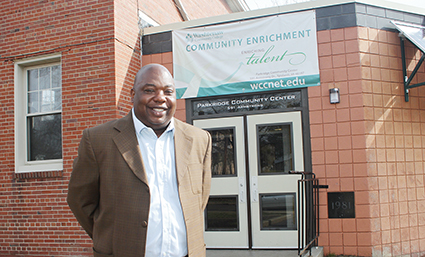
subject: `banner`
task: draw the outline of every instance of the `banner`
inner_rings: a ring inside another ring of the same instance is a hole
[[[301,12],[268,17],[204,27],[173,31],[173,70],[177,93],[177,98],[188,98],[254,92],[260,93],[271,90],[279,90],[320,85],[317,48],[315,11]]]

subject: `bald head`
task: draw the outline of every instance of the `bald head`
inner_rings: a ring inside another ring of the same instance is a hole
[[[171,73],[169,72],[167,68],[160,64],[149,64],[144,66],[137,72],[137,73],[135,77],[133,88],[133,90],[136,86],[141,84],[140,81],[149,73],[162,73],[166,76],[172,77]]]
[[[135,115],[141,122],[147,126],[152,128],[159,137],[164,132],[171,120],[176,110],[176,95],[173,77],[171,75],[169,71],[164,66],[157,64],[150,64],[141,68],[136,75],[133,88],[131,90],[131,98]]]

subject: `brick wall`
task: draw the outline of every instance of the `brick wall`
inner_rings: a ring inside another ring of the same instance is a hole
[[[182,3],[188,15],[191,20],[197,19],[205,17],[209,17],[221,15],[231,13],[230,9],[224,0],[181,0]]]
[[[424,192],[423,141],[425,133],[423,129],[425,107],[423,98],[425,91],[423,87],[411,89],[409,102],[404,101],[400,45],[398,33],[389,31],[360,27],[318,31],[318,42],[320,69],[322,86],[309,88],[309,99],[313,169],[320,179],[320,183],[329,185],[329,191],[355,191],[356,219],[327,219],[327,196],[325,191],[321,192],[321,213],[319,245],[324,246],[326,253],[366,256],[395,256],[416,254],[425,252],[425,216],[424,211],[425,197]],[[407,44],[407,60],[411,72],[420,57],[419,51],[412,44]],[[340,87],[341,103],[334,105],[329,104],[329,88]],[[423,66],[413,83],[425,80]]]
[[[318,32],[318,45],[321,86],[308,88],[312,155],[313,170],[320,180],[320,184],[330,185],[328,190],[320,190],[320,232],[319,245],[324,247],[325,254],[339,254],[359,256],[389,256],[412,255],[425,252],[425,219],[424,170],[423,163],[424,153],[425,87],[411,89],[409,102],[404,102],[400,44],[397,32],[363,27],[349,27],[339,29],[323,30]],[[356,219],[328,219],[327,192],[343,192],[355,191]],[[143,63],[163,63],[172,71],[170,58],[171,52],[143,55]],[[413,69],[421,56],[419,50],[410,43],[406,43],[406,59],[410,73]],[[342,101],[338,104],[329,104],[329,88],[339,87]],[[425,81],[424,67],[421,67],[412,84]],[[182,101],[177,112],[178,118],[185,119],[185,109]]]
[[[425,227],[424,160],[424,141],[425,131],[423,125],[425,121],[425,88],[421,87],[409,90],[409,102],[405,102],[401,64],[400,42],[397,33],[373,29],[360,29],[359,34],[359,43],[362,60],[362,76],[366,84],[363,88],[365,112],[364,111],[368,167],[372,238],[373,250],[375,254],[390,255],[411,255],[425,252],[425,233],[421,232]],[[421,56],[420,51],[414,46],[409,43],[406,48],[408,68],[411,72]],[[424,65],[421,67],[413,83],[425,81]]]
[[[1,5],[0,30],[0,86],[2,90],[0,114],[2,118],[0,147],[3,151],[0,155],[0,256],[91,256],[91,241],[75,220],[66,203],[67,184],[82,130],[121,116],[117,109],[116,84],[117,80],[122,88],[125,83],[116,78],[115,49],[122,47],[115,37],[123,41],[132,42],[122,35],[114,35],[114,1],[70,1],[60,0],[56,1],[3,1]],[[63,154],[64,170],[56,172],[42,172],[14,175],[14,60],[58,52],[62,54],[62,102]],[[122,109],[128,109],[128,105],[122,104]],[[124,59],[131,55],[126,53]]]
[[[368,203],[355,192],[356,210],[356,219],[328,219],[327,204],[327,192],[354,191],[359,186],[367,183],[365,147],[366,149],[363,115],[362,90],[362,79],[359,73],[360,65],[360,57],[358,47],[358,35],[357,27],[318,31],[318,46],[321,86],[309,88],[310,123],[313,170],[320,179],[320,183],[329,185],[329,190],[320,190],[320,232],[319,245],[324,247],[325,253],[329,253],[366,256],[371,256],[371,247],[369,223]],[[341,99],[339,104],[329,104],[329,88],[339,87]]]
[[[146,1],[139,0],[139,6],[140,10],[160,24],[166,24],[183,21],[173,1],[169,0]]]
[[[165,0],[147,1],[143,1],[139,0],[139,6],[140,10],[153,19],[158,23],[162,25],[167,24],[184,21],[183,20],[173,0]],[[209,17],[231,13],[229,6],[222,0],[181,0],[182,4],[190,19],[191,20],[207,17]]]
[[[163,18],[172,18],[166,22],[179,21],[175,7],[155,1],[99,0],[16,1],[4,0],[0,6],[0,87],[2,91],[0,97],[1,133],[0,150],[0,256],[92,256],[92,242],[77,222],[66,204],[67,186],[83,129],[95,126],[127,114],[131,107],[130,94],[135,75],[141,65],[140,40],[138,24],[138,9],[148,9]],[[14,87],[14,61],[43,56],[54,53],[61,53],[62,77],[62,105],[63,171],[34,172],[15,174]],[[153,63],[163,63],[172,73],[172,53],[165,53],[158,56],[146,57],[144,64]],[[177,115],[180,119],[185,120],[184,101],[178,100]]]
[[[137,22],[138,18],[137,4],[135,1],[115,0],[114,8],[115,28],[115,37],[119,39],[115,43],[115,82],[116,90],[115,94],[117,109],[121,116],[125,115],[132,107],[130,99],[130,90],[133,86],[134,79],[137,72],[141,67],[140,35]]]

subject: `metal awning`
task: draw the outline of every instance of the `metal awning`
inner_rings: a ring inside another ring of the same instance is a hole
[[[425,59],[425,27],[423,26],[401,22],[395,21],[391,21],[395,26],[400,33],[400,41],[402,62],[404,85],[405,101],[408,102],[409,100],[409,89],[425,85],[425,82],[423,82],[411,85],[410,83]],[[404,41],[405,39],[409,40],[413,44],[422,52],[422,55],[416,66],[408,78],[407,73],[407,68],[406,66]]]

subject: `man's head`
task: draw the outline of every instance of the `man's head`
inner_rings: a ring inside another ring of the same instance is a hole
[[[164,66],[157,64],[150,64],[141,68],[136,75],[133,88],[131,90],[131,99],[136,117],[147,126],[152,128],[158,136],[164,132],[175,113],[176,107],[176,95],[174,81],[169,71]]]

